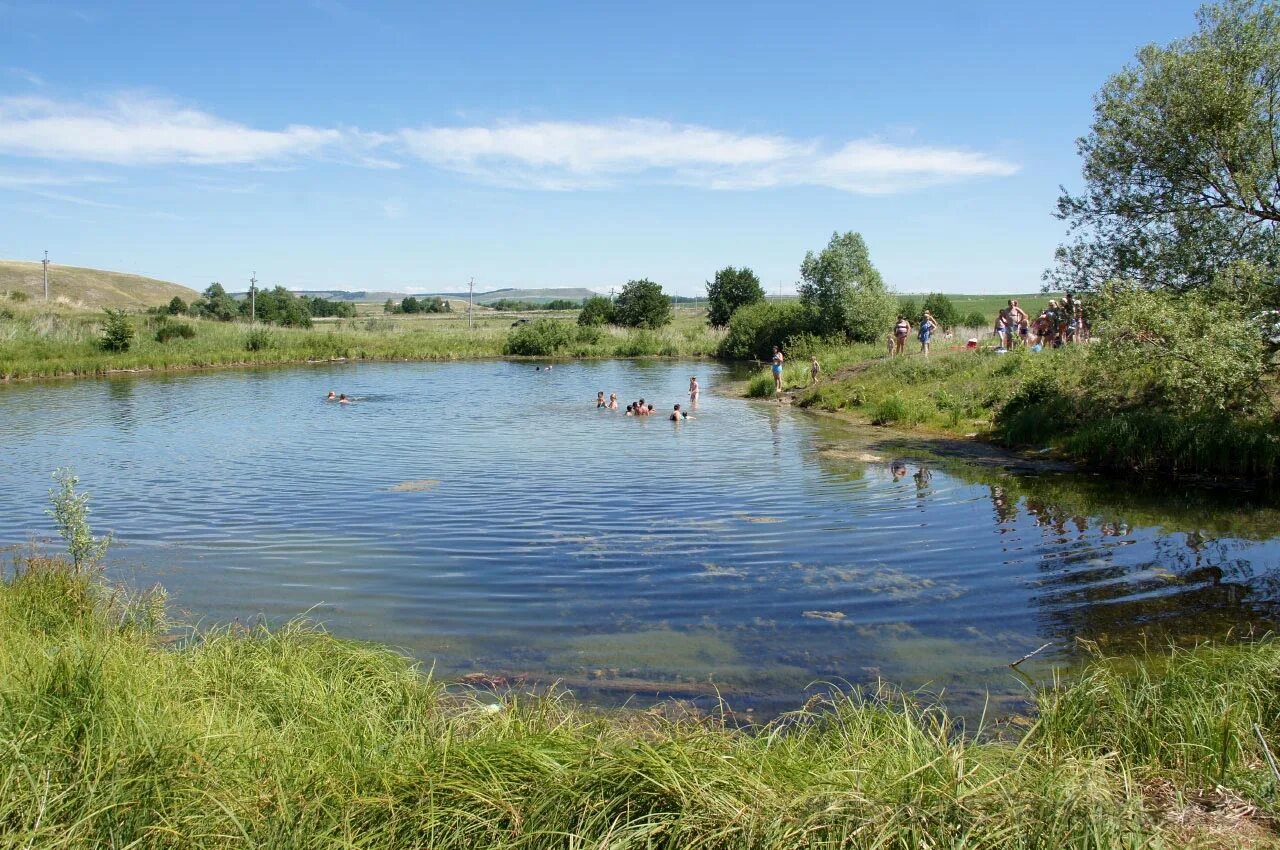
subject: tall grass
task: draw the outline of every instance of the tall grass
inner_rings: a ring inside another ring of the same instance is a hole
[[[1280,646],[1273,642],[1174,653],[1133,670],[1100,660],[1074,685],[1042,695],[1040,722],[1019,741],[960,727],[942,707],[885,689],[822,698],[763,727],[734,728],[718,717],[675,711],[595,711],[564,695],[495,694],[446,687],[385,648],[340,640],[297,622],[281,630],[222,628],[169,642],[153,596],[129,597],[54,560],[24,557],[0,587],[0,828],[6,846],[176,848],[289,847],[1032,848],[1183,846],[1187,829],[1154,814],[1145,791],[1151,781],[1175,781],[1188,793],[1220,782],[1260,803],[1276,792],[1248,730],[1259,721],[1274,741],[1280,694]],[[1232,834],[1206,833],[1221,846],[1234,846]]]

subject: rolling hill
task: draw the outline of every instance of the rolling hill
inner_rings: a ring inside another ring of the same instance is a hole
[[[481,306],[503,299],[508,299],[538,304],[561,299],[579,301],[598,293],[586,288],[577,287],[573,288],[507,288],[475,293],[475,305]],[[467,302],[468,293],[452,291],[417,292],[322,290],[290,289],[300,295],[317,296],[338,300],[368,303],[381,303],[389,298],[397,302],[410,294],[420,298],[442,297],[454,301]]]
[[[175,295],[189,302],[199,295],[196,291],[174,283],[131,274],[93,269],[58,265],[51,263],[49,267],[49,282],[50,298],[95,309],[106,307],[121,308],[136,308],[160,305],[169,302]],[[34,300],[44,299],[42,264],[35,262],[0,260],[0,292],[13,291],[25,292]]]

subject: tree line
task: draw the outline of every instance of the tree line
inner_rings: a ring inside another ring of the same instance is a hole
[[[214,282],[196,299],[189,305],[176,295],[167,305],[154,311],[171,316],[188,315],[215,321],[229,321],[252,318],[257,321],[289,327],[311,327],[313,318],[331,317],[342,318],[355,318],[355,306],[349,302],[338,301],[316,296],[299,296],[281,286],[258,290],[252,298],[248,296],[238,299],[228,294],[220,283]]]

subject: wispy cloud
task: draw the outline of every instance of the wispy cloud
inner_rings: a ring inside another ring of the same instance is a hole
[[[644,184],[680,185],[716,190],[819,186],[852,193],[884,194],[979,178],[1008,176],[1017,172],[1017,165],[990,154],[955,148],[893,143],[875,137],[837,143],[772,134],[752,134],[650,119],[629,118],[602,122],[501,122],[489,125],[427,126],[375,133],[352,127],[321,127],[297,124],[278,129],[256,128],[166,100],[127,94],[94,104],[35,97],[0,97],[0,154],[129,166],[178,164],[249,165],[259,169],[295,168],[310,160],[342,161],[367,167],[396,168],[409,159],[490,184],[538,190],[585,190]]]
[[[61,102],[39,97],[0,97],[0,154],[130,165],[174,163],[220,164],[247,164],[313,156],[346,146],[354,140],[350,131],[293,124],[280,130],[262,130],[222,119],[201,111],[159,99],[134,96],[118,96],[100,105]]]
[[[804,185],[823,186],[856,193],[879,194],[980,177],[1007,176],[1017,172],[1018,166],[990,155],[955,149],[896,145],[872,138],[852,141],[833,149],[817,140],[796,139],[777,135],[750,135],[660,121],[635,119],[604,123],[535,122],[401,131],[400,137],[411,153],[430,164],[500,185],[559,190],[601,188],[639,181],[670,183],[716,189],[744,189]]]
[[[33,86],[42,87],[46,84],[44,78],[34,72],[24,68],[16,67],[10,67],[3,70],[9,75],[23,80]]]

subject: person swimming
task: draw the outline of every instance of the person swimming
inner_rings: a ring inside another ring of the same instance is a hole
[[[616,393],[610,393],[609,400],[607,405],[607,409],[616,411],[618,408],[618,404],[617,397]]]
[[[607,408],[608,404],[606,400],[604,391],[599,391],[597,395],[596,404],[596,409],[603,408]]]
[[[656,413],[654,405],[651,403],[647,405],[645,415],[652,415]]]
[[[681,410],[681,405],[677,403],[674,405],[673,410],[668,420],[677,422],[688,419],[688,413]]]
[[[341,394],[338,399],[338,404],[350,404],[354,401],[345,394]]]
[[[635,406],[633,402],[627,405],[624,416],[632,416],[636,415],[635,410]]]
[[[327,395],[325,401],[333,401],[337,400],[337,396],[334,391],[330,390]]]

